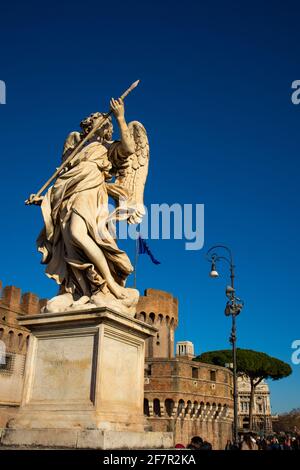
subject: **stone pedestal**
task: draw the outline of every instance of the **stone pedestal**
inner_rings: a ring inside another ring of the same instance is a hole
[[[53,447],[90,448],[130,448],[165,447],[173,445],[170,433],[144,433],[143,401],[144,397],[144,351],[145,339],[154,335],[156,331],[153,327],[108,308],[94,308],[90,310],[35,315],[24,318],[19,323],[32,331],[26,362],[24,386],[20,410],[1,440],[4,445],[21,445]]]

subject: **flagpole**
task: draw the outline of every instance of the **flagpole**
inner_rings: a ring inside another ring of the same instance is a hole
[[[135,246],[135,256],[134,273],[134,287],[136,290],[137,280],[137,268],[139,249],[139,239],[138,241],[139,236],[139,232],[137,232],[137,234]]]

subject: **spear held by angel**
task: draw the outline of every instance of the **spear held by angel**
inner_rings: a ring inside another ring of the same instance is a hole
[[[140,223],[144,214],[143,194],[148,171],[149,149],[147,134],[142,124],[136,121],[127,124],[125,118],[124,99],[133,86],[118,99],[110,99],[110,113],[93,113],[81,122],[81,132],[71,132],[65,142],[62,157],[62,164],[52,178],[48,180],[38,193],[30,196],[26,203],[41,205],[44,226],[37,240],[38,249],[42,254],[42,263],[47,264],[46,271],[47,276],[54,279],[60,287],[59,294],[47,303],[44,311],[53,312],[102,306],[120,307],[125,313],[133,315],[139,295],[137,289],[125,288],[126,278],[134,270],[127,254],[118,247],[114,236],[109,228],[111,221],[127,220],[128,223]],[[120,129],[120,141],[112,140],[113,126],[110,114],[114,115]],[[109,214],[108,201],[109,195],[116,201],[116,209]],[[51,181],[57,179],[43,197],[41,194]]]

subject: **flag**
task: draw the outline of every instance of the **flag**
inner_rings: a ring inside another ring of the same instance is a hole
[[[139,235],[138,242],[138,254],[148,254],[151,259],[152,262],[157,265],[160,264],[162,264],[157,260],[156,260],[149,248],[147,244],[144,239],[140,236]]]

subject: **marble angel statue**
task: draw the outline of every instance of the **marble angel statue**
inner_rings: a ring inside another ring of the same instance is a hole
[[[71,132],[65,141],[62,158],[63,162],[78,145],[93,129],[101,119],[107,118],[105,124],[94,132],[93,137],[89,139],[67,166],[59,173],[54,183],[42,197],[32,193],[26,204],[41,204],[44,226],[37,240],[38,249],[42,254],[42,263],[46,264],[46,275],[55,280],[60,287],[58,295],[49,301],[44,309],[45,313],[105,306],[115,307],[133,316],[139,295],[137,289],[125,288],[126,278],[134,271],[128,255],[118,247],[115,237],[109,227],[111,221],[125,220],[129,223],[139,223],[144,215],[143,194],[148,170],[149,146],[146,132],[142,124],[136,121],[127,124],[125,119],[124,102],[121,98],[110,100],[111,111],[119,126],[120,140],[112,140],[113,128],[111,117],[102,113],[94,113],[81,122],[81,132]],[[108,199],[110,195],[116,202],[116,209],[109,214]]]

